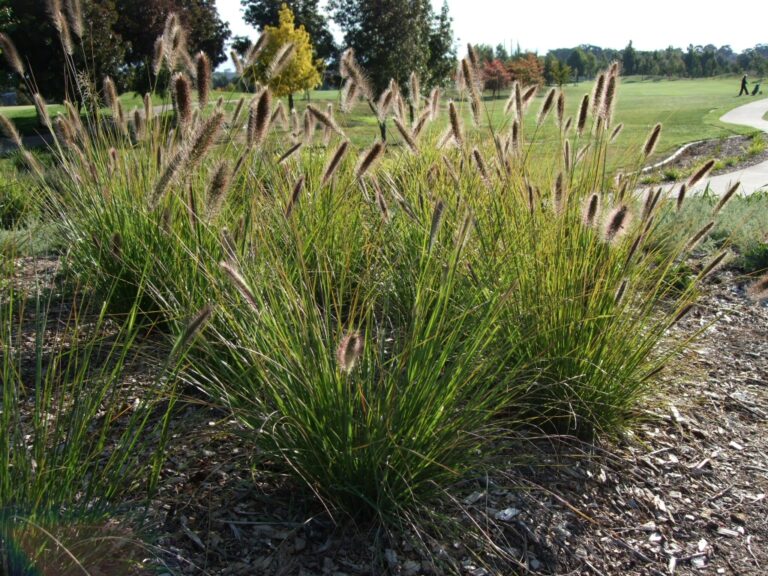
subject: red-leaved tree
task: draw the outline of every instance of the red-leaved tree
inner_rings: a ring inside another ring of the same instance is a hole
[[[482,72],[483,85],[485,90],[491,90],[494,98],[504,89],[508,87],[511,81],[511,75],[502,62],[497,59],[484,62]]]

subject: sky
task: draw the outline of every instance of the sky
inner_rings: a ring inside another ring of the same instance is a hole
[[[768,30],[764,12],[754,4],[740,4],[730,11],[726,5],[718,5],[716,9],[707,9],[705,2],[684,0],[644,0],[628,2],[580,0],[448,0],[454,33],[459,45],[458,55],[463,56],[465,43],[498,45],[503,43],[508,50],[518,47],[544,55],[549,49],[573,47],[582,44],[591,44],[606,48],[622,49],[631,41],[637,50],[665,49],[669,45],[685,49],[689,45],[730,45],[734,51],[740,52],[757,44],[768,44]],[[256,36],[256,31],[243,22],[240,0],[216,0],[220,16],[229,22],[234,35]],[[432,0],[436,12],[440,9],[443,0]],[[342,39],[336,29],[337,41]]]

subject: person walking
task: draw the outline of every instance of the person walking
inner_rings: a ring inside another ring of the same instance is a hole
[[[747,76],[748,75],[744,74],[741,81],[741,90],[740,88],[739,96],[743,95],[741,94],[749,95],[749,91],[747,87],[748,82],[747,80]]]

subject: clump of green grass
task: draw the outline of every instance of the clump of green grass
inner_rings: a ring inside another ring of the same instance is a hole
[[[283,131],[275,129],[281,115],[266,87],[236,111],[194,108],[185,71],[173,69],[177,92],[173,116],[113,114],[109,121],[71,114],[60,118],[55,141],[59,170],[48,173],[24,156],[46,187],[45,206],[59,223],[72,271],[104,296],[108,310],[138,309],[162,322],[170,337],[184,339],[186,318],[212,301],[218,310],[205,337],[198,342],[184,377],[234,414],[258,449],[321,498],[330,511],[392,522],[495,452],[494,430],[523,423],[593,439],[617,434],[632,423],[652,380],[677,349],[664,336],[695,302],[696,282],[677,287],[680,262],[705,239],[711,224],[660,250],[658,218],[675,201],[654,193],[636,200],[637,179],[608,172],[609,151],[621,127],[615,122],[618,65],[603,73],[592,95],[584,97],[576,121],[566,119],[564,96],[552,90],[534,111],[536,87],[515,86],[502,116],[485,124],[481,101],[472,82],[475,65],[464,60],[457,100],[449,102],[447,128],[433,124],[435,106],[411,123],[400,87],[393,81],[382,96],[371,94],[351,53],[345,53],[345,107],[352,107],[360,94],[371,109],[382,139],[358,148],[348,142],[343,113],[332,119],[311,110]],[[655,127],[643,146],[625,159],[635,175],[655,149],[662,128]],[[537,145],[542,133],[553,139],[545,148]],[[478,128],[466,129],[463,118],[471,117]],[[181,49],[166,37],[168,50]]]

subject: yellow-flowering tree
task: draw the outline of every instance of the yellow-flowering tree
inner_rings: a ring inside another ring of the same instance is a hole
[[[293,11],[284,3],[279,12],[279,26],[265,26],[264,31],[267,36],[267,42],[258,59],[248,70],[248,75],[260,82],[269,86],[275,96],[289,96],[289,108],[293,109],[293,94],[298,91],[309,90],[321,84],[321,71],[324,65],[323,59],[313,59],[314,50],[309,33],[305,29],[303,25],[296,28]],[[280,64],[281,58],[287,56],[287,64]],[[285,55],[285,50],[290,46],[290,52]]]

